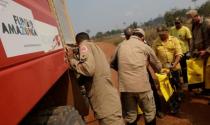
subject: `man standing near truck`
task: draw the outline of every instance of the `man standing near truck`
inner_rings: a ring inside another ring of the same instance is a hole
[[[79,58],[69,57],[70,59],[70,67],[79,74],[86,77],[89,77],[90,81],[84,81],[86,82],[85,87],[87,91],[88,96],[90,100],[91,105],[96,117],[99,121],[99,125],[124,125],[122,114],[121,104],[119,95],[116,89],[113,87],[111,79],[111,74],[110,67],[106,58],[104,54],[100,48],[92,42],[91,42],[87,33],[81,32],[76,35],[76,41],[79,48]],[[71,51],[67,54],[71,55]]]
[[[148,63],[156,70],[154,71],[160,71],[162,66],[160,62],[157,58],[153,50],[148,45],[144,43],[144,39],[145,33],[142,29],[138,28],[134,29],[132,34],[129,39],[122,42],[118,47],[116,54],[112,60],[112,62],[111,67],[117,70],[118,70],[120,89],[122,101],[124,116],[125,114],[125,120],[127,123],[127,125],[137,125],[137,105],[139,105],[142,110],[143,110],[145,118],[146,125],[156,125],[156,117],[155,119],[156,112],[156,108],[152,89],[151,88],[149,81],[147,69]],[[114,60],[117,60],[114,58],[117,58],[118,63],[117,64],[119,65],[115,65]],[[126,36],[126,31],[125,34]]]

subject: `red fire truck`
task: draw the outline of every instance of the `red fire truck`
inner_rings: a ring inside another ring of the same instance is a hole
[[[70,18],[67,13],[66,2],[65,0],[0,0],[0,45],[0,121],[0,125],[32,124],[53,124],[66,125],[71,121],[71,125],[78,124],[84,124],[80,116],[83,115],[87,115],[88,111],[83,105],[83,100],[82,96],[74,79],[74,75],[68,71],[68,66],[64,59],[65,53],[63,47],[63,43],[74,43],[74,34],[70,22]],[[80,115],[77,112],[78,109]]]

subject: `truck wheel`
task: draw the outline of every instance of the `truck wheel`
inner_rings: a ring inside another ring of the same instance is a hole
[[[68,106],[59,106],[59,107],[48,109],[48,110],[37,113],[36,114],[28,118],[28,120],[23,122],[22,124],[25,125],[85,125],[85,123],[82,119],[78,112],[74,107]]]

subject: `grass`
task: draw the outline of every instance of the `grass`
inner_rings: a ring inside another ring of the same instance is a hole
[[[102,38],[95,39],[96,42],[102,42],[111,43],[115,45],[117,45],[124,40],[123,36],[122,38],[120,34],[116,34],[118,35],[114,35]]]
[[[122,34],[116,34],[118,35],[114,35],[102,38],[95,39],[96,42],[104,42],[111,43],[115,45],[117,45],[125,39],[120,35]],[[152,27],[148,27],[144,29],[146,34],[146,38],[145,38],[146,40],[149,44],[150,46],[152,43],[157,37],[158,36],[156,32],[156,28]]]

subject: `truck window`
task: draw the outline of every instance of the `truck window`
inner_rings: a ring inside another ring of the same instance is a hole
[[[67,10],[65,6],[64,5],[66,4],[65,1],[59,0],[49,0],[50,5],[51,3],[51,8],[53,11],[55,15],[58,20],[59,28],[61,34],[60,34],[62,38],[62,40],[66,43],[71,43],[69,44],[75,43],[74,37],[74,33],[72,23],[71,25],[70,17],[67,13]]]

